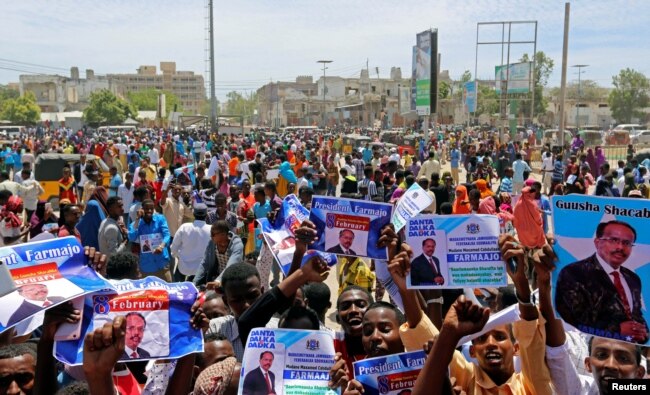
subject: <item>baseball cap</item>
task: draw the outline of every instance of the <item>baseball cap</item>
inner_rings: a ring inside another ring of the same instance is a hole
[[[202,216],[206,216],[207,214],[208,206],[203,203],[198,203],[194,205],[193,211],[194,215]]]

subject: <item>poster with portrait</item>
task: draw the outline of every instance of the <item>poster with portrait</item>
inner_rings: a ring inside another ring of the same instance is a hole
[[[406,228],[406,241],[413,250],[413,258],[411,262],[411,270],[407,279],[407,287],[414,289],[501,287],[507,285],[507,272],[498,245],[500,231],[498,217],[491,215],[456,215],[452,216],[420,215],[408,221]]]
[[[650,296],[650,233],[646,231],[650,216],[650,201],[642,199],[612,198],[578,195],[552,197],[552,212],[555,241],[553,248],[558,259],[552,278],[554,305],[557,313],[566,323],[587,334],[620,340],[641,345],[649,345],[648,326],[650,315],[647,309]]]
[[[339,390],[332,390],[328,388],[329,370],[334,363],[335,352],[333,334],[327,331],[257,328],[252,330],[247,341],[243,358],[238,395],[274,394],[279,395],[330,395],[339,394]]]
[[[84,249],[75,237],[65,237],[50,240],[26,243],[0,248],[0,287],[4,296],[0,297],[0,333],[47,309],[84,294],[111,287],[109,283],[95,272],[95,270],[87,265],[87,258],[84,253]]]
[[[312,200],[312,208],[308,219],[316,225],[318,239],[311,247],[317,250],[342,255],[382,259],[388,259],[387,249],[376,247],[382,228],[390,223],[393,208],[391,204],[321,196],[314,196]]]
[[[154,233],[152,234],[140,235],[140,253],[142,254],[153,253],[156,248],[161,245],[163,241],[163,237],[161,233]]]
[[[275,262],[280,268],[285,276],[288,274],[292,261],[295,250],[295,232],[300,226],[303,221],[307,219],[309,215],[309,211],[303,206],[294,194],[286,196],[274,222],[269,221],[267,218],[261,218],[257,220],[264,240],[271,251]],[[302,263],[303,265],[308,260],[309,254],[317,254],[330,266],[336,265],[337,260],[335,255],[313,250],[310,250],[305,256]],[[262,268],[258,266],[260,270],[265,270],[265,273],[260,273],[261,277],[268,277],[269,267]]]
[[[426,354],[422,351],[414,351],[391,355],[383,357],[369,358],[364,360],[353,362],[354,378],[362,384],[364,388],[364,395],[409,395],[426,360]]]
[[[198,291],[192,282],[167,283],[155,277],[147,277],[140,280],[109,280],[113,289],[86,296],[83,308],[81,336],[79,340],[63,341],[55,342],[55,356],[59,361],[72,365],[82,364],[83,341],[85,334],[112,321],[117,316],[124,316],[126,320],[125,350],[119,361],[145,360],[167,358],[178,358],[193,352],[203,352],[203,338],[201,330],[192,328],[189,323],[191,318],[190,308],[196,299]]]

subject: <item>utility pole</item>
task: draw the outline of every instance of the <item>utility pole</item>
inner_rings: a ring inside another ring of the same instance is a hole
[[[578,89],[578,101],[576,107],[577,114],[576,117],[576,127],[579,132],[580,122],[580,117],[579,119],[580,113],[581,91],[581,74],[585,71],[582,71],[582,68],[586,68],[590,65],[582,64],[577,64],[579,65],[574,65],[570,67],[578,68],[578,80],[579,84]]]
[[[565,5],[564,36],[563,41],[563,46],[562,69],[561,76],[560,99],[560,110],[559,129],[561,150],[564,151],[565,139],[565,105],[566,83],[567,62],[568,54],[569,27],[570,13],[570,4],[568,1]]]
[[[213,7],[213,0],[209,0],[209,20],[210,28],[209,26],[210,46],[210,71],[211,109],[210,117],[211,131],[217,131],[217,103],[216,99],[215,78],[215,70],[214,47],[214,30]]]
[[[322,109],[323,127],[327,126],[326,125],[325,103],[326,87],[326,69],[327,69],[326,65],[333,62],[332,60],[320,60],[316,63],[321,63],[323,66],[323,94]]]

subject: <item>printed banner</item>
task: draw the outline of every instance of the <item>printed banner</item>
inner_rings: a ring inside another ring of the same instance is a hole
[[[413,250],[410,274],[407,278],[407,287],[417,289],[442,288],[463,288],[498,287],[507,285],[507,274],[505,264],[502,260],[498,244],[500,231],[498,217],[491,215],[457,215],[451,216],[421,215],[407,222],[406,231],[406,241]]]
[[[49,308],[82,295],[111,287],[109,283],[97,274],[93,268],[87,266],[87,259],[84,254],[84,249],[74,236],[43,241],[33,242],[0,248],[0,272],[4,273],[0,282],[4,296],[0,297],[0,332],[21,322]]]
[[[188,164],[190,165],[184,166],[174,170],[174,174],[177,178],[181,173],[184,173],[189,176],[190,179],[192,183],[192,185],[196,184],[196,178],[194,170],[194,165],[192,164]]]
[[[404,227],[409,219],[414,217],[433,203],[433,199],[419,184],[415,183],[399,198],[393,214],[391,222],[395,227],[395,231],[398,232]]]
[[[83,340],[87,333],[112,321],[117,316],[126,316],[126,329],[125,350],[119,361],[146,360],[164,358],[178,358],[190,353],[203,351],[203,337],[200,329],[193,329],[189,323],[191,317],[190,308],[196,299],[198,291],[191,282],[168,283],[151,276],[141,280],[109,280],[115,291],[105,291],[86,296],[83,311],[82,326],[80,340],[63,341],[55,342],[55,357],[62,362],[73,365],[82,364]]]
[[[410,394],[412,389],[421,370],[424,365],[426,358],[424,351],[415,351],[374,358],[353,362],[354,378],[362,384],[365,390],[364,395],[395,395]]]
[[[382,228],[390,223],[393,208],[391,204],[321,196],[314,196],[312,200],[312,207],[309,218],[316,226],[318,234],[318,240],[311,246],[317,250],[342,255],[364,257],[387,260],[387,248],[376,247]]]
[[[281,395],[330,395],[339,394],[338,390],[328,389],[329,371],[334,363],[335,352],[333,335],[327,331],[256,328],[251,331],[246,346],[243,359],[238,394],[243,395],[272,394]]]
[[[270,249],[275,260],[285,276],[288,274],[292,261],[295,250],[295,232],[300,226],[303,221],[307,219],[309,215],[309,211],[303,206],[295,195],[291,194],[286,196],[273,224],[266,218],[257,219],[264,239]],[[330,266],[337,264],[337,257],[333,254],[320,252],[313,250],[309,250],[303,259],[302,264],[304,265],[313,254],[318,254]]]
[[[650,318],[645,301],[650,300],[650,233],[646,231],[650,214],[650,201],[642,199],[609,198],[579,195],[553,196],[553,226],[555,237],[554,251],[558,258],[553,277],[554,302],[557,313],[566,323],[587,334],[621,340],[642,345],[648,345],[648,322]]]

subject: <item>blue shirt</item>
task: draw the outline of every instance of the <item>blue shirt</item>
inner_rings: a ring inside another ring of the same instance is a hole
[[[501,181],[501,183],[499,187],[499,191],[502,192],[512,193],[513,189],[513,185],[511,179],[507,177],[503,177]]]
[[[532,171],[531,169],[525,161],[521,160],[516,160],[512,165],[514,173],[513,178],[513,182],[523,183],[524,181],[523,173],[526,171],[530,172]]]
[[[458,168],[459,166],[460,157],[460,153],[458,149],[455,148],[451,150],[450,161],[451,168]]]
[[[159,234],[165,246],[161,254],[155,254],[152,252],[141,252],[139,256],[140,258],[140,268],[143,273],[150,273],[162,270],[169,262],[169,256],[168,247],[170,243],[170,234],[166,219],[162,214],[154,213],[151,222],[148,224],[141,218],[137,229],[134,229],[134,222],[129,226],[128,237],[131,242],[141,243],[141,236],[148,235],[154,235]]]
[[[363,161],[367,164],[369,164],[372,159],[373,153],[372,155],[372,151],[370,148],[366,147],[366,149],[365,147],[362,154],[363,158]]]
[[[551,207],[549,198],[545,195],[541,195],[540,198],[538,205],[541,210],[543,211],[542,215],[544,232],[547,233],[548,231],[548,216],[551,215]]]
[[[110,197],[117,196],[117,188],[121,185],[122,181],[120,176],[117,174],[111,178],[109,186],[108,196]],[[111,189],[114,188],[116,189]]]

